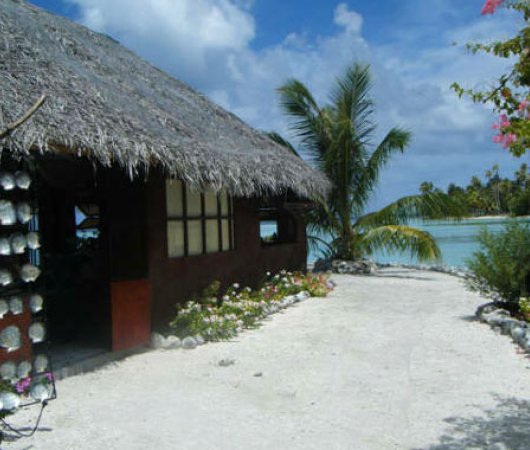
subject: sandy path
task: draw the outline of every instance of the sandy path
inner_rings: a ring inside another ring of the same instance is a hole
[[[468,319],[483,300],[464,290],[458,279],[443,274],[392,269],[376,277],[334,276],[339,288],[326,299],[310,299],[275,316],[260,329],[243,333],[235,342],[210,344],[191,351],[154,351],[131,358],[98,371],[59,381],[59,398],[49,405],[37,437],[8,444],[4,448],[67,449],[228,449],[326,449],[401,449],[455,450],[460,449],[530,449],[530,363],[506,337],[497,335],[486,326]],[[235,360],[233,366],[218,365],[221,359]]]

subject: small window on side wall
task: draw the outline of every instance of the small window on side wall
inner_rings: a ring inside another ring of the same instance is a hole
[[[183,182],[175,180],[166,180],[167,248],[169,257],[191,256],[232,250],[234,246],[233,229],[233,202],[226,192],[216,193],[212,191],[199,192],[189,189]]]
[[[285,211],[272,211],[268,210],[265,212],[260,212],[260,239],[263,246],[288,243],[293,243],[297,241],[297,223],[295,218],[290,214]]]

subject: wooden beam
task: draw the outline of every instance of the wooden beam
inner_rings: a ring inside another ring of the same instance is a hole
[[[34,115],[37,111],[44,103],[48,97],[46,95],[42,95],[35,103],[35,104],[26,111],[21,117],[10,124],[4,130],[0,132],[0,139],[4,138],[11,134],[14,130],[22,125]]]

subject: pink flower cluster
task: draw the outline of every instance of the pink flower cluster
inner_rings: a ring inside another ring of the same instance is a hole
[[[503,130],[510,126],[510,122],[505,114],[504,114],[499,117],[499,122],[495,122],[492,127],[497,130],[499,130],[499,133],[493,137],[493,142],[500,144],[503,144],[504,148],[508,148],[511,144],[517,140],[517,136],[513,133],[505,133]]]
[[[22,394],[28,391],[32,383],[32,378],[33,377],[29,376],[25,378],[20,380],[15,384],[15,388],[17,392],[17,393]],[[47,372],[43,375],[48,382],[52,382],[54,379],[53,375],[51,372]]]
[[[504,0],[487,0],[482,9],[481,12],[482,15],[491,14],[495,13],[497,8],[498,8],[503,1]]]

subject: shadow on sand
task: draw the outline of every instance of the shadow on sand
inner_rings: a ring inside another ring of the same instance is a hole
[[[460,417],[450,417],[444,420],[449,426],[448,431],[439,438],[439,442],[430,446],[414,450],[526,450],[530,450],[530,400],[511,398],[501,399],[497,397],[498,403],[493,409],[483,411],[483,415],[466,418]]]

